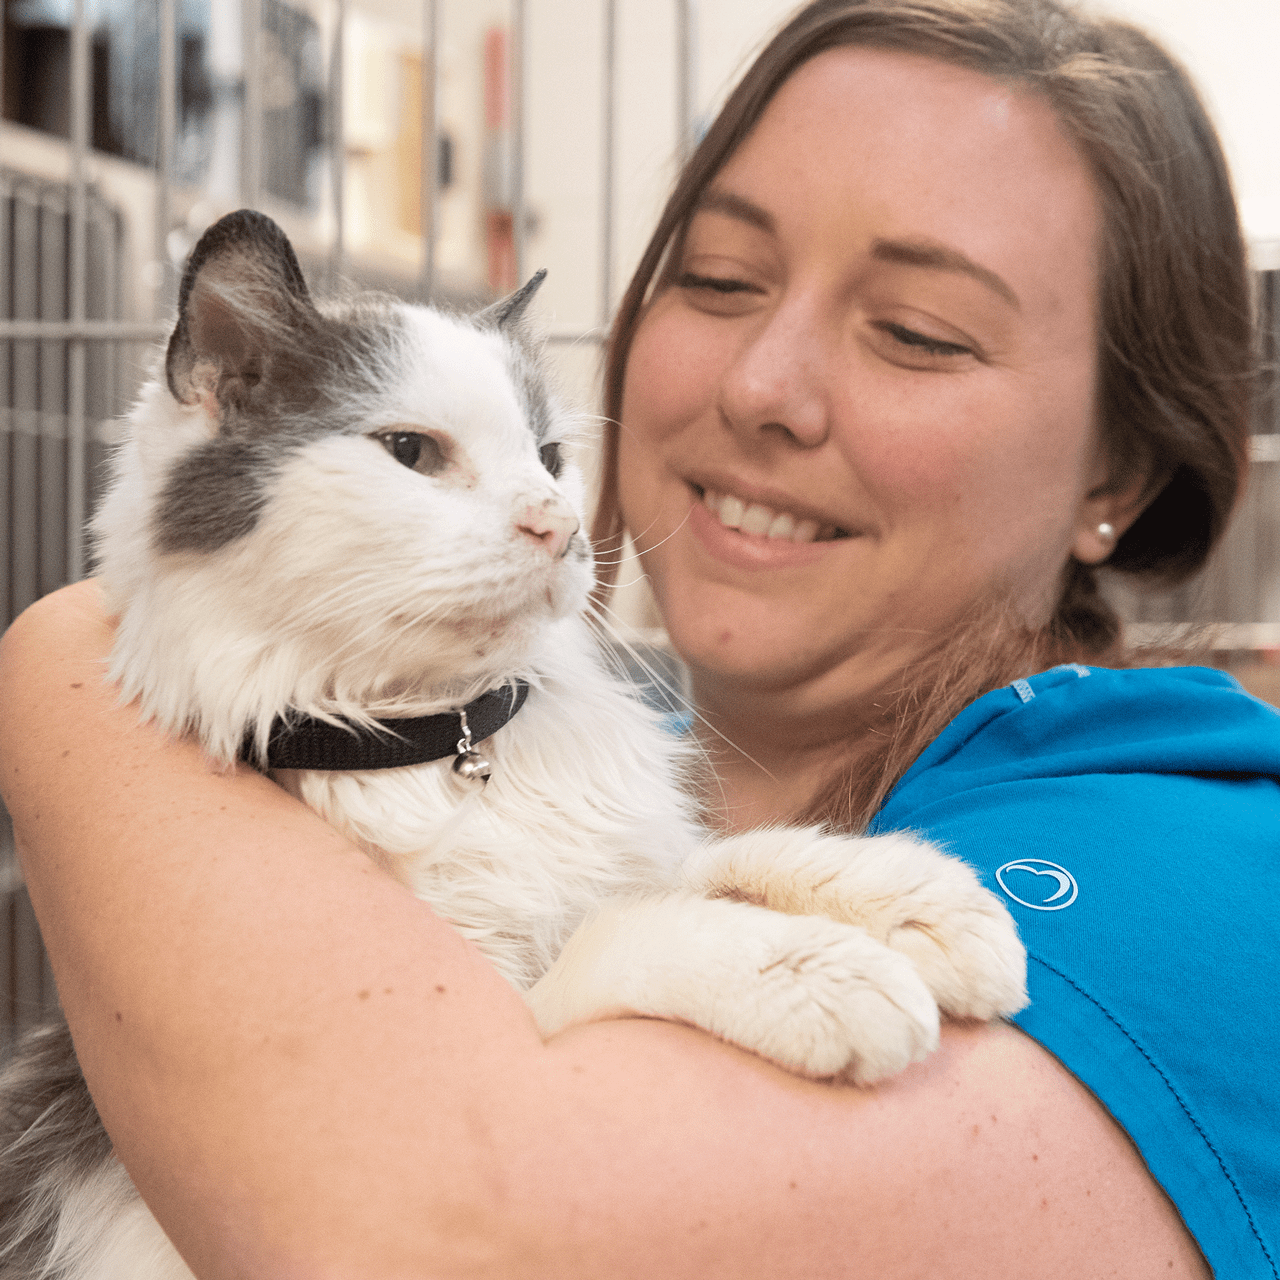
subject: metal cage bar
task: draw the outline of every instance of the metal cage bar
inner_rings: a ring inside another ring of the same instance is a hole
[[[677,137],[681,162],[688,160],[698,140],[697,105],[698,10],[696,0],[676,0]]]
[[[75,0],[72,35],[71,150],[71,194],[69,318],[72,324],[84,323],[86,312],[86,157],[90,134],[90,53],[85,0]],[[68,375],[67,433],[66,572],[72,582],[84,575],[84,525],[87,512],[84,471],[86,350],[82,338],[71,338],[67,345]]]
[[[346,187],[344,93],[345,35],[346,27],[346,0],[336,0],[336,18],[329,77],[330,157],[334,222],[334,233],[330,249],[329,272],[331,282],[336,285],[346,270],[346,234],[345,207]]]
[[[607,332],[612,317],[615,201],[616,101],[617,75],[617,0],[604,0],[604,27],[602,57],[601,159],[600,266],[600,331]]]
[[[156,172],[153,241],[158,280],[155,292],[155,311],[158,317],[169,304],[172,276],[169,237],[172,223],[171,196],[172,169],[175,134],[175,102],[177,89],[176,60],[177,30],[175,0],[158,0],[158,86],[155,106],[156,118]]]
[[[439,229],[440,200],[439,111],[439,38],[440,28],[438,0],[424,0],[420,90],[421,98],[421,130],[419,231],[423,246],[419,293],[422,302],[431,300],[435,284]],[[517,238],[517,262],[522,246]]]
[[[511,14],[512,32],[510,62],[510,102],[512,142],[511,163],[511,192],[512,240],[516,281],[521,283],[526,279],[527,261],[527,228],[525,156],[526,150],[527,9],[525,0],[511,0]]]
[[[262,143],[263,87],[261,48],[262,0],[241,0],[241,48],[243,91],[241,104],[239,197],[242,207],[258,208],[262,181]]]

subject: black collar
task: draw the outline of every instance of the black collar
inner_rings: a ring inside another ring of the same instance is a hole
[[[423,717],[377,721],[381,731],[376,734],[359,725],[335,725],[307,717],[296,719],[277,718],[273,723],[268,746],[267,768],[336,771],[359,771],[401,767],[457,756],[464,733],[459,710]],[[463,707],[471,740],[477,742],[494,734],[513,718],[525,702],[530,687],[525,681],[520,680],[487,693]],[[241,759],[252,760],[257,756],[249,739],[241,749]]]

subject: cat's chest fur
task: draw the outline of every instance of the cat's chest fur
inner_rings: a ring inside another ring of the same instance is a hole
[[[677,884],[679,867],[698,843],[674,767],[675,746],[647,711],[599,667],[592,640],[577,620],[548,626],[536,685],[516,719],[482,746],[494,772],[485,786],[460,783],[449,761],[375,772],[282,771],[276,779],[373,856],[481,948],[512,983],[524,989],[544,973],[587,912],[605,898],[625,893],[670,891]]]

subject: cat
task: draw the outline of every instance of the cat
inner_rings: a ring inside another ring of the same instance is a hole
[[[606,666],[585,617],[594,563],[580,524],[584,485],[567,452],[569,421],[548,384],[524,315],[541,278],[470,318],[367,294],[315,304],[284,233],[264,215],[243,210],[214,223],[193,251],[180,288],[177,323],[156,377],[142,390],[94,528],[100,580],[119,623],[108,677],[166,732],[195,735],[214,761],[267,770],[473,941],[526,997],[544,1037],[574,1023],[631,1013],[689,1022],[801,1074],[867,1084],[894,1074],[936,1046],[939,1011],[979,1019],[1011,1014],[1025,1003],[1025,958],[1009,915],[963,864],[905,834],[853,840],[813,829],[773,828],[716,840],[699,828],[683,778],[685,748]],[[157,1280],[191,1276],[112,1155],[62,1022],[39,1031],[6,1071],[0,1090],[0,1277]]]

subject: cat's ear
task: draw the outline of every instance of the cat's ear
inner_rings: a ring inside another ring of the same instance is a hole
[[[246,409],[256,387],[266,376],[274,354],[284,348],[297,349],[306,331],[317,329],[320,319],[311,300],[295,254],[285,234],[273,220],[254,210],[240,210],[217,221],[204,233],[190,255],[179,292],[178,320],[167,349],[166,374],[171,393],[181,402],[192,405],[211,393],[224,423]]]
[[[519,328],[529,304],[541,285],[547,273],[545,268],[538,270],[520,289],[474,314],[472,319],[479,327],[510,331]]]

